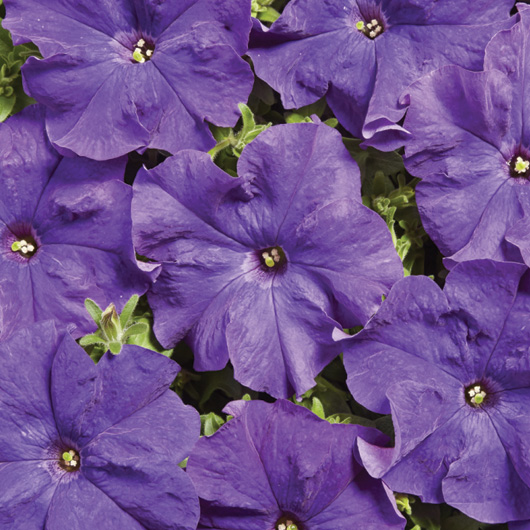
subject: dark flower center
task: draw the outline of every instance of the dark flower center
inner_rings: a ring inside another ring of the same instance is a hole
[[[280,270],[284,268],[287,262],[286,256],[284,250],[279,246],[274,246],[258,251],[260,261],[262,270],[267,271],[276,271]]]
[[[373,40],[384,32],[384,27],[383,22],[375,18],[373,18],[368,21],[361,20],[356,23],[356,28],[367,37]]]
[[[381,35],[388,27],[386,19],[380,5],[379,5],[373,1],[371,2],[363,2],[359,7],[360,18],[355,20],[354,21],[356,29],[368,38],[372,40]]]
[[[69,449],[64,451],[60,453],[59,465],[62,469],[68,472],[72,472],[80,470],[80,458],[79,453],[73,449]]]
[[[509,163],[510,171],[510,176],[514,178],[519,178],[523,177],[526,178],[530,177],[530,157],[524,153],[516,153],[512,158]]]
[[[24,257],[29,258],[33,256],[37,251],[38,247],[35,238],[31,235],[26,235],[15,241],[11,245],[11,251],[15,252]]]
[[[274,530],[304,530],[304,528],[293,516],[289,515],[284,515],[277,521],[275,525]]]
[[[489,399],[488,393],[485,386],[481,383],[477,382],[465,388],[465,398],[467,403],[471,406],[476,408],[484,406],[484,404],[488,403]]]
[[[143,63],[151,59],[155,49],[155,45],[151,42],[141,37],[136,43],[133,49],[133,62]]]

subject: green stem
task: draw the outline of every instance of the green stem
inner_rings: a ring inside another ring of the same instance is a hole
[[[221,141],[207,153],[211,156],[212,160],[215,160],[216,156],[223,150],[228,147],[232,145],[232,141],[230,137]]]

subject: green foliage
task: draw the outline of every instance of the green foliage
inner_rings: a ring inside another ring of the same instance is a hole
[[[382,170],[377,170],[374,176],[371,187],[372,195],[363,195],[363,203],[378,213],[386,222],[392,237],[393,242],[397,252],[403,263],[405,276],[415,273],[420,274],[424,272],[424,254],[423,245],[427,237],[421,223],[415,199],[415,186],[418,179],[414,179],[408,184],[403,173],[397,175],[395,184],[393,179],[385,175]]]
[[[350,138],[343,138],[343,143],[359,166],[361,174],[362,192],[362,196],[370,196],[374,194],[373,188],[375,173],[381,170],[385,176],[395,176],[399,173],[405,173],[402,157],[398,152],[381,152],[371,147],[364,149],[360,147],[362,140]]]
[[[223,169],[234,176],[237,176],[234,162],[239,158],[244,147],[254,139],[261,132],[265,130],[272,125],[271,123],[263,124],[257,124],[252,111],[246,104],[240,103],[238,106],[241,113],[241,118],[238,122],[240,126],[237,132],[232,128],[212,127],[212,132],[218,144],[208,152],[214,161]],[[224,157],[217,161],[217,157],[223,152]],[[229,160],[231,158],[236,160]]]
[[[312,104],[300,108],[292,112],[287,112],[285,115],[285,119],[286,123],[308,123],[313,122],[312,116],[316,115],[320,119],[324,114],[327,108],[327,104],[325,98],[321,98],[321,99]],[[323,123],[334,128],[338,126],[338,120],[333,117],[323,121]]]
[[[38,48],[32,44],[25,44],[14,46],[10,35],[8,31],[0,27],[0,122],[5,121],[10,115],[14,114],[35,101],[24,93],[20,71],[21,67],[29,56],[33,55],[38,56],[39,54]]]
[[[210,436],[214,434],[225,422],[223,418],[216,414],[212,412],[200,416],[201,422],[201,435]]]
[[[85,299],[85,306],[88,312],[98,327],[97,331],[81,338],[78,343],[86,349],[96,362],[107,350],[114,354],[119,354],[123,344],[149,343],[149,338],[150,327],[147,322],[135,319],[133,315],[139,300],[138,295],[133,295],[125,305],[119,316],[112,302],[104,311],[91,299]]]
[[[252,0],[251,7],[251,16],[257,18],[263,22],[272,23],[279,18],[280,14],[272,5],[276,0]]]

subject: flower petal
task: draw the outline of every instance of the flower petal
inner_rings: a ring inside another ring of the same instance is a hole
[[[395,285],[377,313],[360,333],[342,343],[345,350],[344,361],[348,376],[348,385],[355,398],[365,406],[380,413],[390,413],[388,401],[384,396],[390,385],[397,381],[412,380],[415,384],[423,382],[428,374],[430,379],[442,378],[447,384],[452,385],[466,379],[471,362],[466,342],[467,332],[466,326],[449,313],[450,309],[445,296],[432,280],[424,277],[407,277]]]
[[[162,395],[173,381],[179,369],[178,365],[164,356],[153,351],[131,345],[123,345],[120,355],[114,355],[109,352],[100,360],[97,366],[97,376],[92,397],[78,417],[74,428],[74,441],[81,447],[102,432],[148,405]],[[68,377],[67,373],[63,373],[62,377]]]
[[[17,529],[34,528],[44,528],[49,505],[57,484],[51,477],[45,463],[38,460],[33,460],[14,462],[2,462],[2,456],[0,453],[0,482],[2,486],[2,501],[0,505],[0,525],[5,528]]]
[[[47,458],[47,452],[52,442],[58,437],[49,394],[50,374],[51,365],[58,342],[56,328],[49,322],[39,323],[33,327],[20,329],[10,339],[0,343],[0,358],[3,366],[0,377],[0,462],[7,462],[25,460],[39,460]]]
[[[72,480],[64,480],[60,482],[51,501],[46,521],[46,528],[70,528],[78,530],[92,530],[96,528],[125,528],[132,530],[144,530],[145,526],[139,522],[119,506],[115,502],[82,475]]]
[[[401,261],[393,248],[389,230],[379,215],[353,200],[343,199],[329,203],[306,216],[294,231],[293,236],[287,236],[286,251],[293,256],[293,262],[311,272],[319,281],[328,286],[334,297],[340,301],[340,308],[335,318],[340,321],[343,327],[352,327],[365,324],[369,317],[373,315],[381,304],[381,295],[386,295],[390,287],[403,276]]]

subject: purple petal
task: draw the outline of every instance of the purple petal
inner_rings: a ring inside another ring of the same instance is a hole
[[[325,509],[342,493],[361,470],[353,457],[353,447],[360,430],[358,426],[344,425],[331,426],[306,409],[298,407],[284,401],[278,401],[267,420],[266,425],[260,429],[261,436],[256,436],[255,444],[280,509],[298,515],[305,520],[311,519]],[[255,426],[259,422],[265,423],[257,407],[247,407],[247,414],[250,432],[259,432]]]
[[[389,498],[387,503],[384,499],[389,496],[382,482],[371,478],[364,470],[356,476],[354,481],[349,484],[336,499],[323,510],[309,520],[306,527],[310,530],[324,528],[362,528],[363,530],[398,529],[404,528],[405,520],[394,505],[394,501]]]
[[[265,246],[289,237],[299,224],[301,219],[319,207],[338,199],[358,197],[360,188],[360,175],[358,167],[345,148],[337,131],[323,124],[304,123],[281,125],[267,130],[259,135],[259,141],[252,142],[245,149],[238,163],[238,173],[250,183],[249,190],[255,195],[250,201],[241,205],[239,214],[254,225],[259,220],[264,237]],[[263,167],[267,172],[265,178]]]
[[[526,324],[527,319],[530,312],[530,275],[526,272],[521,281],[517,295],[511,302],[506,317],[494,327],[499,328],[502,324],[502,329],[495,344],[490,347],[489,355],[487,355],[487,363],[484,368],[484,376],[502,386],[498,390],[527,387],[530,379],[529,335],[530,331]]]
[[[460,319],[465,320],[468,328],[467,337],[468,346],[472,353],[471,357],[473,368],[470,372],[476,374],[482,374],[494,349],[498,346],[499,341],[503,342],[508,331],[507,323],[514,320],[512,314],[520,280],[526,269],[523,265],[511,263],[500,263],[487,260],[478,260],[460,264],[448,275],[444,289],[445,294],[452,309],[458,312]],[[521,329],[517,328],[514,332],[520,340]],[[503,358],[508,350],[501,348]],[[501,375],[502,371],[498,370],[497,375]]]
[[[487,207],[501,187],[505,184],[503,205],[512,196],[511,213],[517,208],[518,200],[505,158],[511,156],[507,151],[503,154],[499,151],[512,142],[509,131],[511,91],[504,75],[499,72],[471,73],[455,67],[445,67],[427,76],[411,87],[411,103],[404,126],[415,135],[406,148],[406,167],[411,173],[424,179],[417,187],[418,206],[426,230],[440,248],[444,254],[453,254],[469,242]],[[493,202],[493,223],[497,223],[496,231],[501,232],[507,228],[497,217],[500,212],[495,211]]]
[[[250,2],[237,0],[186,0],[178,2],[160,2],[156,0],[134,0],[136,10],[144,28],[152,35],[161,35],[158,41],[160,45],[168,39],[185,34],[196,27],[197,21],[207,24],[211,31],[217,34],[220,43],[225,43],[233,47],[239,55],[243,55],[247,50],[249,32],[252,24],[250,14]]]
[[[0,453],[0,482],[2,486],[2,501],[0,505],[0,525],[4,528],[17,529],[44,528],[49,505],[57,484],[51,477],[45,463],[38,460],[32,460],[2,463],[2,457]]]
[[[405,115],[406,106],[399,103],[400,94],[413,82],[437,68],[447,65],[457,65],[473,70],[482,70],[484,48],[491,38],[496,32],[513,24],[512,20],[497,22],[484,26],[464,25],[464,21],[453,15],[453,22],[449,25],[436,25],[436,15],[425,25],[415,25],[410,21],[401,26],[395,26],[391,17],[391,28],[375,41],[379,60],[377,74],[363,132],[364,137],[370,138],[379,131],[391,127]],[[469,7],[460,2],[462,8],[470,12]],[[505,16],[509,9],[505,7]],[[473,5],[473,13],[477,6]]]
[[[45,3],[35,0],[6,0],[7,15],[3,26],[13,33],[15,44],[31,41],[35,42],[44,56],[70,49],[74,46],[80,47],[84,46],[101,49],[102,45],[115,39],[116,34],[129,31],[137,26],[136,17],[130,5],[130,0],[122,0],[110,1],[106,0],[79,5],[58,0],[50,0]]]
[[[52,366],[50,390],[54,416],[58,431],[64,440],[70,442],[76,441],[79,435],[78,424],[86,410],[90,408],[96,388],[97,371],[94,363],[87,353],[76,343],[70,335],[66,334],[59,346],[55,355]]]
[[[530,388],[517,388],[499,393],[498,398],[498,403],[488,411],[491,420],[513,467],[517,474],[526,485],[528,492],[526,496],[530,496],[530,462],[528,456],[530,449],[527,442],[530,438],[530,422],[528,418],[528,404],[530,397]]]
[[[2,177],[0,181],[0,219],[7,225],[24,222],[30,222],[37,207],[41,191],[46,185],[61,158],[52,147],[47,138],[43,124],[44,109],[40,106],[30,106],[22,112],[12,117],[4,123],[0,129],[0,160],[2,160]],[[23,179],[24,185],[17,185]]]
[[[199,505],[197,495],[190,479],[178,465],[180,458],[187,455],[198,438],[200,429],[199,416],[193,408],[184,406],[173,391],[168,390],[159,398],[99,435],[81,452],[82,468],[84,476],[99,488],[120,507],[148,528],[186,529],[195,530],[199,515]]]
[[[160,261],[173,261],[181,254],[180,245],[189,245],[176,235],[193,233],[200,240],[239,251],[246,250],[242,244],[234,240],[229,233],[225,233],[217,221],[217,215],[228,216],[235,208],[235,200],[246,193],[240,189],[245,186],[245,179],[232,177],[217,167],[206,153],[199,153],[195,151],[180,152],[155,168],[149,171],[141,169],[134,182],[134,194],[132,207],[134,224],[134,242],[140,253],[144,253]],[[156,208],[152,208],[152,204],[156,204]]]
[[[140,271],[134,262],[123,256],[93,248],[63,244],[47,244],[42,251],[34,256],[30,265],[31,284],[33,291],[33,301],[36,321],[52,317],[62,322],[76,322],[76,327],[71,331],[76,337],[94,331],[94,323],[84,308],[84,299],[89,298],[94,299],[100,306],[105,307],[113,301],[117,307],[122,307],[133,294],[145,291],[148,284],[145,274]],[[145,282],[142,289],[137,287]]]
[[[475,0],[471,9],[469,3],[464,0],[455,0],[440,3],[436,0],[423,0],[419,3],[415,0],[385,0],[381,2],[384,12],[390,14],[395,24],[414,24],[419,25],[427,23],[432,24],[452,24],[456,21],[461,24],[487,24],[494,20],[506,17],[513,6],[513,2],[509,0],[500,0],[493,3],[489,0]]]
[[[526,213],[525,216],[514,222],[510,228],[506,231],[505,238],[507,242],[516,246],[520,253],[524,262],[528,266],[530,266],[530,218]]]
[[[368,408],[381,413],[389,413],[389,405],[384,395],[388,387],[396,381],[409,380],[419,383],[424,382],[427,372],[431,378],[437,376],[449,385],[456,384],[460,378],[466,380],[470,361],[465,340],[467,329],[460,321],[449,314],[450,308],[444,295],[432,280],[424,277],[407,277],[396,284],[378,312],[358,335],[341,343],[345,348],[344,361],[348,376],[348,385],[355,398]]]
[[[276,397],[289,397],[294,391],[299,396],[313,386],[315,377],[340,351],[339,345],[332,341],[332,331],[338,324],[329,315],[332,309],[329,301],[318,285],[308,279],[302,268],[292,264],[286,277],[266,283],[255,276],[261,271],[250,274],[237,281],[237,292],[235,285],[231,289],[231,298],[226,327],[226,340],[236,379],[246,386],[258,390],[262,390]]]
[[[130,345],[124,345],[119,355],[113,355],[108,352],[99,362],[97,366],[97,379],[93,396],[79,417],[76,426],[75,441],[82,446],[100,433],[149,404],[165,392],[167,388],[173,381],[179,369],[178,365],[164,356],[153,351]]]
[[[396,434],[396,448],[381,448],[359,441],[359,451],[363,463],[371,475],[382,479],[392,490],[404,492],[420,496],[425,503],[440,503],[444,501],[442,493],[442,481],[446,475],[449,464],[458,458],[466,446],[466,432],[461,424],[467,413],[463,386],[454,385],[447,386],[447,379],[439,385],[434,377],[425,383],[408,381],[393,385],[388,392],[391,405]]]
[[[33,302],[33,293],[31,281],[30,270],[28,266],[20,266],[20,264],[6,255],[12,251],[2,249],[0,252],[0,262],[3,277],[0,280],[0,340],[5,340],[19,327],[21,323],[36,321]],[[13,235],[12,240],[16,239]]]
[[[445,501],[475,519],[489,523],[501,523],[516,519],[525,519],[530,517],[530,488],[520,478],[509,459],[500,436],[488,415],[480,412],[476,414],[470,413],[462,422],[462,427],[466,433],[466,443],[460,458],[450,463],[447,475],[443,481],[443,493]]]
[[[69,528],[79,530],[93,530],[97,528],[125,528],[132,530],[144,530],[145,526],[136,520],[97,487],[88,480],[79,472],[81,476],[77,476],[61,481],[50,504],[46,522],[46,528]]]
[[[161,43],[152,61],[174,93],[192,116],[207,120],[218,125],[234,126],[240,115],[237,103],[246,102],[253,86],[253,75],[249,66],[229,45],[219,45],[219,36],[207,23],[198,26],[184,38],[179,35],[177,39]]]
[[[0,379],[0,462],[6,462],[24,460],[38,460],[47,458],[47,452],[52,441],[56,440],[58,436],[49,395],[50,373],[51,365],[58,342],[56,329],[50,321],[27,328],[17,331],[10,339],[0,343],[0,358],[2,365],[2,373]]]
[[[255,529],[272,527],[283,513],[290,513],[303,522],[308,529],[325,528],[332,508],[336,503],[338,519],[356,523],[363,522],[357,509],[370,511],[372,520],[391,523],[387,528],[403,527],[403,523],[396,514],[382,486],[374,487],[374,483],[353,459],[353,446],[357,435],[366,435],[371,439],[373,430],[351,425],[331,425],[321,420],[309,411],[280,399],[272,405],[257,401],[246,403],[241,415],[232,420],[211,437],[200,440],[189,460],[187,469],[201,494],[208,502],[204,502],[201,523],[214,528],[250,528]],[[346,499],[350,502],[347,513],[345,503]]]
[[[104,164],[76,157],[62,159],[45,189],[41,193],[39,203],[31,224],[36,230],[43,244],[71,244],[131,254],[132,240],[130,235],[132,223],[128,214],[132,196],[132,190],[122,182],[126,162],[125,158],[109,161]],[[102,239],[102,226],[112,227],[112,231],[107,229]]]
[[[246,415],[231,420],[212,437],[202,437],[195,447],[188,461],[187,471],[202,499],[215,501],[215,504],[232,508],[241,508],[252,513],[252,517],[262,517],[270,526],[274,525],[279,510],[254,440],[256,425],[253,416],[247,419]],[[271,414],[270,408],[265,408],[261,402],[252,407],[261,409],[260,424],[265,425]]]
[[[281,94],[282,102],[286,108],[296,108],[312,103],[326,94],[330,81],[335,82],[335,76],[338,75],[337,83],[340,87],[344,86],[344,79],[351,76],[352,71],[369,83],[375,68],[374,44],[357,31],[351,21],[361,19],[356,3],[348,0],[340,0],[333,2],[308,2],[304,0],[289,3],[280,17],[262,39],[258,39],[248,52],[253,61],[256,74]],[[365,94],[348,86],[348,96],[352,96],[360,104],[366,100]]]
[[[341,302],[337,318],[345,328],[364,324],[376,311],[381,303],[381,296],[387,293],[389,288],[402,277],[402,265],[397,255],[392,249],[392,243],[389,231],[378,215],[353,200],[343,199],[328,204],[306,216],[296,229],[293,237],[287,239],[285,250],[294,256],[293,262],[311,272],[319,281],[328,286],[334,297]],[[336,226],[341,226],[341,230],[336,230]]]
[[[47,106],[47,129],[52,142],[62,148],[72,151],[81,156],[89,156],[94,159],[101,160],[115,158],[135,149],[147,145],[149,141],[149,133],[139,121],[136,107],[129,93],[126,89],[129,76],[134,75],[131,70],[145,65],[120,62],[87,62],[83,59],[60,54],[43,60],[31,58],[24,64],[23,74],[27,89],[31,95]],[[94,112],[98,117],[98,125],[94,128]],[[50,96],[49,89],[53,85],[53,97]]]
[[[512,136],[519,139],[526,146],[530,141],[530,131],[528,123],[530,119],[528,108],[530,104],[530,98],[525,87],[525,81],[530,73],[530,66],[526,53],[521,52],[529,48],[528,37],[528,32],[530,24],[530,13],[527,6],[521,3],[518,6],[520,22],[508,30],[499,32],[487,46],[484,63],[485,69],[494,69],[499,70],[507,76],[514,94],[511,107],[512,127]]]
[[[200,431],[200,419],[196,410],[190,406],[184,405],[178,396],[171,390],[167,390],[161,396],[99,434],[83,449],[83,454],[98,457],[103,454],[111,454],[119,449],[125,453],[134,453],[138,459],[143,459],[147,462],[153,456],[166,458],[168,464],[177,465],[188,456],[199,437]]]

